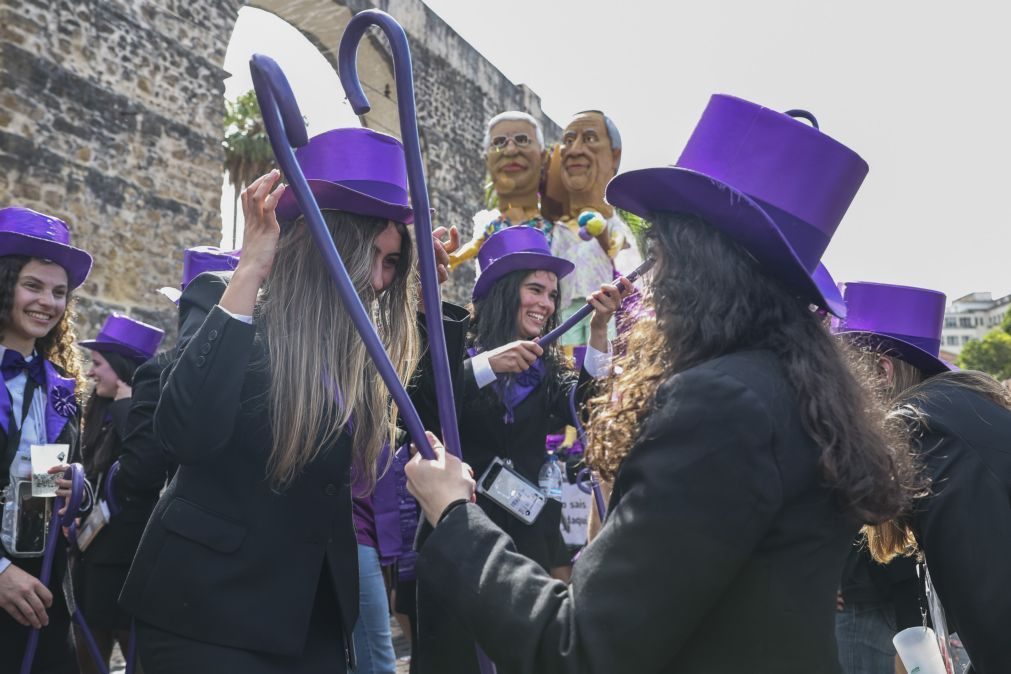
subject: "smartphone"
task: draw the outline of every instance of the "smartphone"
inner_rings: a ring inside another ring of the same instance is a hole
[[[526,524],[532,524],[537,518],[545,504],[547,499],[540,489],[517,472],[499,458],[495,458],[478,482],[477,491],[490,499]]]

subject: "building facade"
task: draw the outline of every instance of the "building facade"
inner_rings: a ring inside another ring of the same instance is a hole
[[[991,292],[975,292],[954,300],[945,313],[941,349],[951,354],[958,355],[964,346],[972,339],[980,339],[988,332],[1000,325],[1011,306],[1011,294],[993,300]]]

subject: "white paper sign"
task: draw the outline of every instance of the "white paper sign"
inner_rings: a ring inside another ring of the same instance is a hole
[[[36,445],[32,444],[30,448],[31,452],[32,474],[32,497],[56,497],[56,480],[61,476],[57,474],[48,475],[48,470],[57,465],[66,463],[69,452],[69,444],[54,444]]]
[[[561,530],[563,539],[567,545],[578,546],[585,545],[587,541],[589,516],[592,503],[592,495],[583,493],[576,485],[564,483],[562,489],[562,503]]]

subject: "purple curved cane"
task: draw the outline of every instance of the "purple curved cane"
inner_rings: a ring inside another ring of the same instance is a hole
[[[536,340],[539,345],[545,347],[555,341],[581,321],[593,311],[593,306],[587,303],[560,325],[553,330]],[[653,257],[648,258],[629,274],[625,278],[630,282],[634,282],[643,274],[651,268],[656,261]],[[616,289],[617,284],[613,284]]]
[[[69,499],[62,497],[56,497],[47,537],[45,550],[39,580],[42,584],[48,587],[52,572],[52,567],[59,534],[62,526],[70,526],[79,513],[85,490],[85,483],[83,466],[78,463],[70,464],[63,477],[71,480],[71,493]],[[35,627],[30,631],[19,674],[29,674],[32,668],[40,634],[40,630]],[[67,507],[65,514],[61,517],[58,513],[66,503]]]
[[[576,483],[577,487],[586,494],[593,494],[598,515],[602,524],[606,516],[606,506],[602,491],[596,474],[586,466],[577,473]],[[585,452],[588,447],[584,429],[580,420],[576,404],[576,387],[572,388],[569,397],[569,403],[572,419]]]
[[[441,320],[441,300],[433,248],[428,243],[432,233],[430,205],[420,146],[410,51],[405,31],[390,15],[378,10],[365,10],[355,15],[347,25],[338,49],[338,69],[341,82],[353,110],[360,115],[369,111],[370,105],[359,80],[356,60],[358,44],[369,26],[376,25],[385,33],[392,50],[402,142],[404,146],[416,238],[428,334],[443,441],[448,452],[458,457],[462,457],[445,336]]]
[[[304,146],[308,141],[304,121],[286,77],[274,60],[262,54],[254,54],[249,62],[254,88],[264,121],[266,131],[276,159],[288,180],[312,236],[337,287],[342,302],[397,405],[413,441],[425,458],[434,459],[435,454],[427,439],[421,420],[394,368],[355,289],[326,226],[320,210],[292,148]],[[443,336],[441,322],[436,333]],[[428,246],[418,245],[423,252]],[[434,256],[433,250],[428,249],[430,256]]]

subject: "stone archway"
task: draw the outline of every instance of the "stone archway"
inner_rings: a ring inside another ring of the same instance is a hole
[[[183,248],[217,242],[220,230],[219,200],[221,187],[224,56],[241,0],[192,3],[179,0],[85,0],[75,3],[6,3],[0,11],[0,204],[21,204],[67,219],[76,243],[96,256],[94,272],[79,292],[80,334],[92,334],[109,310],[125,312],[174,332],[174,309],[152,291],[178,283]],[[503,109],[524,109],[543,119],[549,140],[558,137],[558,127],[543,115],[537,95],[509,81],[419,0],[256,0],[248,4],[274,13],[303,32],[334,66],[340,35],[352,13],[375,6],[390,12],[404,25],[411,40],[419,121],[425,132],[427,181],[439,224],[456,224],[469,235],[471,214],[480,207],[483,166],[479,146],[485,120]],[[398,135],[391,62],[379,38],[362,41],[358,65],[374,110],[364,119],[367,126]],[[462,274],[446,295],[462,299],[471,279]]]

